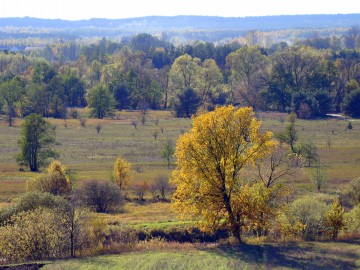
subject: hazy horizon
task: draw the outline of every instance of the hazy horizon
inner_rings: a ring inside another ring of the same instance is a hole
[[[170,2],[163,0],[155,0],[151,1],[145,0],[121,1],[103,0],[100,2],[88,2],[65,0],[62,1],[38,0],[29,1],[23,0],[4,1],[0,10],[0,18],[13,17],[29,17],[49,19],[81,20],[85,19],[98,18],[116,19],[141,17],[150,16],[172,16],[189,15],[229,17],[243,17],[264,16],[287,15],[337,14],[355,14],[360,13],[360,5],[358,0],[344,0],[340,2],[325,2],[322,0],[308,0],[296,1],[274,0],[255,0],[247,2],[243,1],[225,0],[220,1],[221,7],[218,2],[201,0],[175,0]]]

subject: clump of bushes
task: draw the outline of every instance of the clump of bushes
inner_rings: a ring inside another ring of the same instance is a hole
[[[46,173],[44,173],[37,177],[27,180],[27,191],[33,191],[48,192],[54,195],[60,195],[69,194],[72,190],[71,180],[70,179],[66,172],[66,167],[59,162],[55,160],[49,166]]]
[[[291,204],[282,221],[282,230],[281,234],[299,237],[305,240],[325,239],[330,238],[335,240],[342,229],[344,228],[345,224],[344,210],[338,200],[334,200],[333,204],[329,205],[319,197],[313,196],[305,196],[296,200]]]
[[[80,208],[74,208],[66,199],[47,193],[31,192],[20,198],[19,202],[12,207],[1,211],[2,222],[0,228],[0,257],[6,263],[29,261],[60,258],[73,257],[81,254],[82,250],[86,250],[90,247],[91,233],[89,222],[90,218],[88,211]]]
[[[23,212],[32,211],[38,208],[54,209],[58,209],[68,211],[71,207],[70,203],[65,199],[61,197],[52,195],[52,194],[45,192],[34,191],[30,192],[24,194],[23,196],[19,198],[17,203],[5,208],[0,211],[0,225],[4,225],[7,220],[12,216]]]
[[[101,181],[91,180],[85,182],[84,185],[77,190],[75,195],[80,204],[91,209],[96,212],[105,213],[120,210],[124,204],[124,199],[120,190],[119,186],[109,181]]]

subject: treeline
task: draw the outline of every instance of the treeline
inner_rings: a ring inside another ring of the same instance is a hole
[[[200,110],[212,110],[216,105],[231,104],[252,106],[257,110],[293,111],[301,118],[320,117],[330,112],[344,112],[352,116],[360,116],[358,107],[360,75],[360,27],[352,27],[345,38],[315,38],[302,41],[290,46],[283,42],[274,45],[269,48],[258,47],[259,37],[255,31],[247,34],[247,45],[241,45],[237,42],[216,46],[211,43],[200,42],[190,45],[176,47],[148,34],[141,34],[117,43],[104,38],[95,44],[81,45],[74,43],[58,43],[23,54],[4,51],[0,53],[0,111],[7,115],[11,125],[13,117],[37,113],[47,117],[66,117],[66,108],[90,106],[93,116],[101,118],[111,115],[113,109],[174,109],[177,115],[187,117]]]

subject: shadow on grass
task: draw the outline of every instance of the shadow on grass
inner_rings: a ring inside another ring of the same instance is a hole
[[[244,262],[252,265],[254,269],[272,269],[276,268],[301,269],[352,269],[358,269],[358,266],[356,262],[359,258],[360,242],[353,242],[351,248],[345,248],[346,242],[342,248],[341,242],[330,242],[329,245],[321,246],[317,243],[307,242],[305,243],[269,244],[259,245],[253,245],[243,244],[239,246],[220,246],[217,252],[219,254],[240,262]],[[335,245],[341,245],[338,247]]]

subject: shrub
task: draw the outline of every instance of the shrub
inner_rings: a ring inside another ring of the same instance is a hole
[[[349,185],[349,197],[353,205],[359,205],[360,203],[360,178],[356,178],[351,181]]]
[[[290,207],[289,212],[287,213],[290,224],[294,227],[296,227],[298,223],[302,225],[301,233],[301,237],[306,240],[313,240],[319,237],[323,236],[325,230],[326,224],[325,225],[326,220],[325,216],[328,208],[325,202],[321,201],[317,198],[313,196],[304,196],[294,201]]]
[[[342,204],[343,205],[349,208],[360,204],[360,178],[355,178],[349,183],[347,187],[340,195],[340,200]]]
[[[35,178],[31,179],[27,181],[27,190],[30,191],[48,192],[54,195],[62,195],[71,192],[71,186],[67,179],[63,176],[57,172],[52,172],[54,173],[43,174]]]
[[[32,260],[41,260],[49,258],[57,258],[62,257],[62,252],[65,248],[62,240],[65,239],[63,232],[60,215],[59,214],[44,208],[38,208],[33,211],[23,212],[17,215],[12,216],[10,225],[5,226],[0,228],[0,257],[5,258],[12,262]]]
[[[354,233],[360,233],[360,204],[358,205],[357,205],[347,213],[345,215],[345,224],[347,232]]]
[[[8,220],[11,216],[19,213],[28,211],[32,211],[38,208],[56,209],[60,209],[67,212],[69,211],[71,207],[69,202],[65,199],[61,197],[55,196],[49,193],[45,193],[37,191],[32,191],[34,192],[29,192],[24,195],[20,197],[17,203],[6,208],[0,211],[0,224],[4,224],[6,220]]]
[[[89,227],[87,222],[88,216],[85,212],[79,209],[71,209],[74,211],[63,211],[60,209],[50,209],[39,207],[34,210],[23,212],[13,215],[7,224],[0,228],[0,258],[4,258],[6,262],[15,262],[62,258],[76,256],[75,251],[87,247],[83,244],[89,239]]]
[[[89,207],[96,212],[106,213],[117,210],[123,206],[124,202],[120,189],[117,185],[108,181],[100,181],[92,180],[87,182],[77,191],[76,195],[81,204],[87,207]]]
[[[345,226],[344,214],[344,210],[340,204],[338,199],[333,202],[332,206],[326,213],[326,226],[327,234],[334,240],[336,239],[338,235],[340,230]]]
[[[167,241],[184,243],[209,242],[215,242],[221,239],[228,238],[229,234],[228,230],[216,230],[214,233],[202,231],[197,228],[190,228],[181,230],[177,228],[172,228],[168,230],[156,229],[149,232],[147,239],[154,239],[158,238],[163,239]]]
[[[33,191],[48,192],[54,195],[61,195],[70,193],[72,189],[71,182],[69,178],[66,174],[66,167],[59,162],[55,160],[49,166],[46,173],[34,178],[27,181],[27,191]]]

